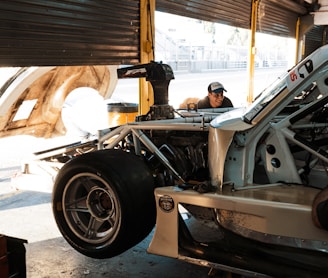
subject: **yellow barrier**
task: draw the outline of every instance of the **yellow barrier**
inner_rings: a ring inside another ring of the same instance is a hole
[[[134,103],[109,103],[111,104],[107,104],[107,108],[109,120],[109,126],[111,127],[125,124],[129,122],[134,122],[136,117],[138,114],[138,104]]]

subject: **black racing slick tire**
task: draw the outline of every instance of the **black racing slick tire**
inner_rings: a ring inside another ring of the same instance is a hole
[[[100,150],[78,156],[65,164],[60,170],[56,178],[53,191],[53,211],[55,220],[62,235],[71,246],[79,252],[89,257],[96,258],[109,258],[117,255],[129,249],[144,239],[151,231],[155,223],[156,212],[154,194],[154,184],[153,177],[147,166],[141,158],[133,154],[124,152],[120,150]]]

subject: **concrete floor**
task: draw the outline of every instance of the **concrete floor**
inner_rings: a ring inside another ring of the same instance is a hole
[[[147,254],[146,250],[151,238],[151,234],[146,239],[136,246],[121,255],[111,259],[99,260],[89,258],[80,254],[70,247],[60,234],[53,220],[52,215],[50,202],[51,194],[46,193],[23,191],[19,191],[5,195],[1,195],[0,215],[1,223],[1,233],[12,236],[28,240],[28,244],[25,245],[26,251],[27,277],[120,277],[162,277],[163,273],[168,277],[207,277],[208,269],[168,258]],[[4,186],[1,181],[0,186]]]
[[[190,264],[170,258],[148,254],[146,250],[151,239],[152,232],[144,241],[117,257],[103,260],[91,259],[76,252],[61,236],[54,221],[51,209],[51,189],[45,180],[29,179],[21,179],[19,175],[22,161],[31,150],[31,146],[37,146],[40,141],[28,138],[18,139],[13,138],[8,140],[0,139],[0,146],[0,234],[28,240],[26,247],[26,273],[28,278],[89,277],[162,277],[170,278],[179,277],[209,277],[209,269],[204,267]],[[17,181],[26,180],[23,187],[17,188]],[[223,273],[215,272],[211,277],[225,277]]]

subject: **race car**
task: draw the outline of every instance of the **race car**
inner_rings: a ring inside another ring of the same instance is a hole
[[[102,259],[118,255],[139,243],[154,229],[148,252],[222,270],[249,277],[326,277],[328,269],[328,57],[328,45],[317,50],[283,75],[261,93],[248,108],[233,108],[198,109],[196,105],[191,105],[189,110],[175,110],[168,103],[167,93],[170,80],[174,78],[173,70],[166,64],[156,63],[118,69],[118,77],[145,77],[154,87],[154,104],[146,115],[137,116],[136,121],[100,131],[97,143],[97,150],[72,157],[63,166],[56,177],[53,192],[53,213],[60,232],[70,245],[86,256]]]

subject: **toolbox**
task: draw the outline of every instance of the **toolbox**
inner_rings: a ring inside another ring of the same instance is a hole
[[[15,278],[13,277],[26,278],[26,250],[24,244],[27,243],[27,240],[15,238],[0,234],[0,278]]]

